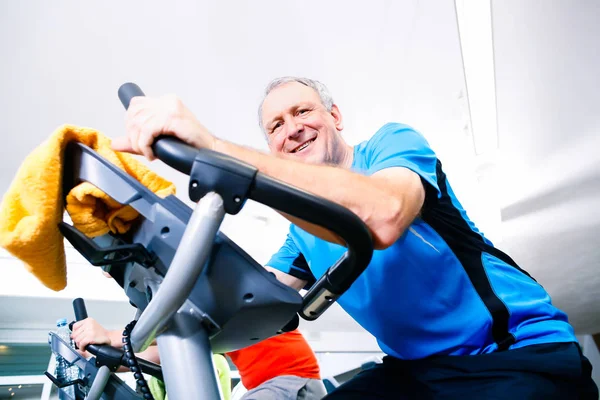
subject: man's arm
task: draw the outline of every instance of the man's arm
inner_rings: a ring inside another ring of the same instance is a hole
[[[269,155],[217,139],[214,150],[239,159],[252,165],[265,174],[309,192],[317,194],[349,209],[362,219],[372,233],[376,250],[387,248],[397,240],[417,216],[423,204],[425,196],[424,188],[419,175],[406,168],[399,167],[384,169],[370,176],[364,176],[338,167],[308,164]],[[341,239],[325,229],[289,216],[285,217],[303,229],[326,240],[342,244]]]
[[[150,159],[154,158],[152,147],[155,138],[161,135],[173,135],[189,144],[199,148],[207,148],[232,156],[252,165],[265,174],[312,193],[318,194],[351,210],[362,219],[372,234],[375,248],[380,249],[387,248],[399,238],[419,212],[424,200],[424,189],[419,177],[416,173],[404,168],[395,168],[366,177],[337,167],[306,164],[272,156],[217,139],[203,126],[180,100],[173,96],[166,96],[161,98],[135,97],[131,100],[127,113],[126,129],[129,136],[113,140],[113,150],[140,153]],[[309,232],[326,240],[341,243],[340,238],[325,229],[291,218],[289,219]]]
[[[72,338],[86,358],[90,356],[85,350],[89,344],[104,345],[109,345],[119,349],[123,347],[122,334],[122,330],[115,330],[109,331],[92,318],[87,318],[83,320],[76,322],[73,326]],[[155,341],[144,351],[136,354],[137,357],[159,364],[160,362],[158,350]],[[128,371],[128,368],[120,366],[118,371]]]
[[[265,266],[266,270],[274,274],[277,279],[282,283],[298,291],[302,289],[306,286],[307,282],[306,280],[302,280],[291,275],[269,266]]]
[[[293,238],[291,232],[287,236],[284,242],[278,251],[269,259],[265,265],[265,269],[270,272],[282,283],[296,290],[300,290],[307,286],[307,284],[314,282],[315,278],[311,271],[308,263],[304,256],[301,252]]]

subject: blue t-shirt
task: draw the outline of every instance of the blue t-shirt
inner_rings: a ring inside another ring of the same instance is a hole
[[[552,305],[549,294],[510,258],[491,244],[468,218],[453,192],[435,154],[422,135],[406,125],[391,123],[385,125],[369,140],[355,146],[352,170],[365,175],[371,175],[386,168],[405,167],[418,174],[422,180],[426,195],[421,213],[397,241],[387,249],[375,251],[368,267],[338,302],[359,324],[376,337],[383,352],[401,359],[417,359],[435,355],[473,355],[543,343],[576,341],[573,330],[564,313]],[[345,252],[345,248],[320,239],[292,224],[287,239],[279,252],[266,264],[305,280],[317,279]]]

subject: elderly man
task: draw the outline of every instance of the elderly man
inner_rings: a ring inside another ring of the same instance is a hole
[[[358,375],[327,397],[332,399],[399,398],[502,398],[535,399],[597,398],[599,392],[591,379],[591,366],[582,354],[566,315],[552,304],[548,293],[508,256],[493,246],[469,219],[453,192],[439,161],[423,136],[408,126],[396,123],[384,124],[369,140],[351,148],[342,137],[344,126],[342,115],[325,86],[311,79],[289,77],[277,79],[268,85],[259,113],[260,123],[268,139],[271,156],[214,137],[175,96],[133,98],[127,114],[127,136],[114,141],[113,148],[154,157],[150,145],[158,135],[173,135],[198,148],[207,148],[235,157],[252,165],[265,174],[333,201],[349,209],[362,219],[372,234],[376,251],[369,266],[338,303],[359,323],[376,337],[381,348],[387,355],[383,363]],[[344,251],[337,236],[317,226],[287,216],[292,222],[287,239],[280,250],[267,264],[281,281],[297,289],[303,288],[309,279],[321,276]]]

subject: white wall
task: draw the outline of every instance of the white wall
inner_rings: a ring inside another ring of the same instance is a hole
[[[600,196],[600,159],[597,154],[600,143],[600,77],[597,72],[600,67],[600,54],[598,46],[600,9],[597,2],[584,0],[572,1],[565,0],[533,1],[505,0],[492,2],[499,140],[501,155],[498,166],[499,190],[502,211],[504,246],[521,266],[533,274],[553,297],[554,303],[568,313],[571,322],[579,334],[600,332],[600,276],[597,272],[600,253],[597,237],[600,226],[600,214],[598,207]]]

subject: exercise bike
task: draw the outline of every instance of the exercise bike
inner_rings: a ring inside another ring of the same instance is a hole
[[[82,143],[68,144],[64,159],[63,196],[82,181],[90,182],[120,203],[134,208],[140,215],[139,222],[124,235],[107,234],[92,240],[64,221],[59,226],[61,233],[92,265],[105,268],[120,285],[137,311],[136,319],[124,330],[124,351],[108,346],[88,345],[86,350],[95,356],[87,360],[53,333],[48,336],[52,351],[80,369],[80,378],[71,382],[60,382],[47,371],[46,375],[61,389],[74,385],[75,399],[152,399],[142,373],[150,374],[164,381],[170,399],[219,399],[221,394],[212,362],[212,354],[230,352],[296,328],[300,317],[310,321],[319,318],[354,282],[370,262],[373,250],[370,232],[356,215],[340,205],[298,189],[258,172],[255,168],[231,157],[205,149],[198,150],[172,137],[159,137],[152,148],[158,159],[189,176],[189,197],[196,205],[193,211],[173,195],[162,199]],[[345,241],[347,250],[340,259],[302,295],[281,283],[218,229],[226,213],[238,214],[248,198],[277,210],[330,230]],[[161,360],[161,366],[136,358],[135,354],[156,340]],[[127,82],[119,88],[118,96],[126,109],[132,97],[145,95],[137,85]],[[141,393],[137,393],[114,374],[119,366],[129,367],[136,377]],[[80,320],[88,317],[83,300],[77,298],[74,302],[75,319]]]

